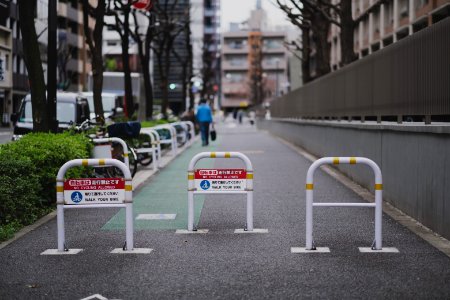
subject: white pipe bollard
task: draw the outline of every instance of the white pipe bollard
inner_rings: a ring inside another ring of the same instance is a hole
[[[146,131],[142,129],[141,130],[140,134],[142,134],[148,136],[150,139],[150,144],[152,156],[153,164],[153,170],[155,171],[158,169],[159,163],[158,163],[156,154],[157,150],[157,145],[153,132]],[[144,151],[148,153],[148,150]],[[139,152],[139,149],[136,150]]]
[[[175,127],[169,124],[163,124],[152,128],[157,129],[165,129],[169,131],[170,133],[170,141],[172,153],[173,156],[175,157],[177,153],[177,143],[176,139],[177,135]],[[166,143],[163,141],[161,141],[161,143]]]
[[[152,128],[144,128],[140,130],[142,130],[145,132],[147,132],[153,134],[155,139],[155,145],[157,149],[157,155],[158,167],[160,167],[160,161],[162,157],[161,150],[161,141],[159,133],[154,129]]]
[[[315,161],[308,169],[306,181],[306,250],[314,250],[313,239],[313,206],[343,206],[347,207],[351,206],[356,207],[375,207],[375,244],[373,248],[375,250],[382,250],[382,188],[383,190],[382,181],[382,174],[380,169],[376,163],[368,158],[358,157],[325,157]],[[313,203],[313,192],[314,188],[313,179],[314,173],[318,168],[325,164],[364,164],[371,167],[375,176],[375,203]]]
[[[194,141],[195,135],[195,126],[193,122],[191,121],[182,121],[187,124],[188,124],[189,128],[190,127],[189,131],[191,136],[190,143],[191,141],[191,145]]]
[[[134,230],[133,211],[132,182],[131,174],[129,168],[123,163],[115,159],[76,159],[65,163],[59,170],[56,178],[57,218],[57,224],[58,252],[65,252],[65,237],[64,214],[64,209],[73,208],[99,208],[112,207],[116,208],[121,207],[125,207],[126,211],[126,250],[134,250],[134,245],[133,234]],[[125,187],[125,195],[123,203],[117,204],[99,204],[65,205],[64,192],[64,176],[68,169],[79,166],[103,166],[108,165],[119,168],[124,173]]]
[[[237,158],[241,160],[245,163],[246,169],[246,186],[245,191],[241,192],[247,194],[246,225],[246,231],[253,231],[253,173],[253,168],[250,159],[245,155],[241,153],[237,152],[203,152],[194,156],[191,160],[189,164],[188,171],[188,231],[194,231],[194,194],[196,193],[195,182],[195,167],[196,163],[202,159],[207,158]]]
[[[124,162],[128,169],[129,169],[129,153],[127,145],[122,139],[116,137],[112,137],[110,138],[97,138],[92,140],[94,144],[109,143],[115,142],[121,144],[123,150]]]

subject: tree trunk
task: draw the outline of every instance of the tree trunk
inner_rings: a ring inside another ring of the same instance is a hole
[[[124,19],[124,26],[123,30],[124,30],[122,37],[122,55],[123,67],[125,86],[124,85],[125,91],[126,115],[128,118],[132,118],[134,113],[134,104],[132,91],[132,87],[131,74],[129,60],[129,35],[130,37],[129,29],[130,31],[129,25],[130,5],[132,4],[124,5],[123,11]]]
[[[168,38],[167,44],[164,50],[164,57],[165,61],[164,66],[164,74],[161,74],[161,79],[162,96],[163,94],[162,100],[162,104],[161,111],[165,119],[167,120],[168,118],[167,110],[169,107],[168,76],[168,75],[170,71],[171,64],[170,63],[170,54],[172,49],[173,43],[173,42],[172,38]],[[166,34],[170,35],[170,32]]]
[[[320,77],[331,72],[330,64],[330,46],[328,42],[328,35],[330,26],[330,22],[319,12],[313,12],[313,18],[312,23],[314,24],[313,31],[313,37],[316,44],[316,78]]]
[[[309,28],[302,28],[302,61],[301,65],[302,69],[302,75],[303,83],[307,83],[311,81],[310,68],[310,32]]]
[[[354,31],[356,23],[353,19],[352,15],[352,11],[351,0],[341,0],[340,5],[341,12],[340,15],[340,33],[341,57],[341,66],[344,66],[356,60],[357,57],[354,51]]]
[[[43,69],[35,26],[34,19],[36,7],[36,2],[27,0],[18,0],[20,26],[22,38],[24,58],[27,69],[31,92],[31,97],[33,121],[33,130],[36,132],[49,132],[49,125],[46,104],[46,88]]]
[[[93,82],[93,100],[96,119],[100,124],[104,124],[104,113],[102,101],[103,75],[103,62],[102,47],[103,39],[102,41],[104,22],[96,20],[103,20],[106,10],[106,0],[98,0],[98,4],[94,11],[94,17],[96,21],[93,34],[92,36],[89,26],[89,11],[91,8],[88,0],[83,0],[83,23],[85,37],[91,53],[92,72]]]

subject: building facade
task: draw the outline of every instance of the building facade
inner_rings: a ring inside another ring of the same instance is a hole
[[[361,19],[356,28],[354,34],[354,49],[359,58],[364,57],[376,51],[412,34],[445,18],[450,16],[450,0],[390,0],[382,2],[377,0],[352,0],[352,12],[354,20]],[[336,25],[332,25],[330,32],[331,55],[330,60],[331,66],[334,70],[339,68],[341,56],[339,29]],[[335,4],[341,0],[331,0]]]
[[[223,34],[221,55],[222,57],[222,70],[221,107],[226,110],[231,110],[260,104],[287,93],[289,89],[288,70],[288,54],[284,44],[287,37],[285,32],[275,32],[271,31],[267,21],[267,16],[261,5],[259,0],[256,8],[252,13],[245,27],[239,26],[235,24],[231,24],[232,31]]]
[[[57,10],[58,19],[57,22],[58,29],[57,33],[58,37],[58,52],[57,56],[58,66],[57,76],[58,80],[58,89],[73,91],[81,91],[86,88],[87,75],[91,70],[91,66],[87,46],[84,40],[83,16],[82,9],[80,2],[76,0],[59,0]],[[11,104],[7,107],[3,107],[4,114],[6,113],[10,114],[18,110],[21,100],[29,91],[29,87],[27,73],[25,63],[23,57],[23,48],[21,38],[20,23],[18,11],[17,0],[13,0],[9,2],[8,12],[5,22],[6,27],[11,31],[12,39],[12,60],[10,66],[12,70],[12,93],[11,100],[5,102]],[[41,58],[43,62],[44,76],[47,81],[47,43],[48,35],[47,31],[48,15],[48,0],[32,0],[37,2],[37,7],[35,23],[36,30],[39,40]],[[4,115],[3,120],[9,119],[9,116]]]

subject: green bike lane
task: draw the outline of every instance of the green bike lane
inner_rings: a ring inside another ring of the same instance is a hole
[[[187,170],[189,163],[193,156],[200,152],[207,151],[215,151],[220,145],[220,138],[206,147],[202,147],[199,141],[196,142],[178,156],[168,165],[146,182],[143,187],[133,194],[134,217],[135,221],[134,226],[136,230],[173,230],[186,228],[188,215],[187,210]],[[118,213],[111,218],[102,228],[104,230],[125,230],[125,210],[121,209]],[[198,224],[202,209],[204,204],[205,196],[201,195],[197,195],[195,200],[195,224]],[[202,160],[196,166],[200,168],[211,168],[214,164],[214,160]],[[139,219],[139,215],[151,215],[151,219]],[[168,215],[175,215],[175,219],[165,219]]]

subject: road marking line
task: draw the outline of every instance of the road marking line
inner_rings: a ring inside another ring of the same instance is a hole
[[[291,253],[300,253],[304,254],[317,253],[330,253],[330,249],[327,247],[316,247],[316,250],[308,250],[304,247],[291,247]]]
[[[58,251],[58,249],[48,249],[46,250],[39,255],[75,255],[83,251],[83,249],[70,249],[67,251]]]
[[[139,214],[136,218],[136,220],[172,220],[176,219],[176,215],[178,214]]]
[[[110,253],[115,254],[150,254],[153,250],[154,249],[148,248],[135,248],[131,250],[123,250],[123,248],[115,248],[115,249],[110,252]]]
[[[99,294],[96,294],[89,296],[85,298],[79,300],[94,300],[96,299],[101,300],[108,300],[108,298],[106,298],[103,296]]]
[[[236,229],[234,232],[234,233],[239,234],[251,234],[256,233],[254,234],[263,233],[267,233],[269,232],[268,229],[255,229],[254,227],[253,231],[250,231],[242,229]]]
[[[174,233],[179,234],[204,234],[208,233],[209,230],[207,229],[198,229],[195,231],[189,231],[185,229],[179,229]]]
[[[399,251],[397,248],[393,247],[383,247],[382,250],[374,250],[370,247],[358,247],[359,251],[362,253],[399,253]]]

